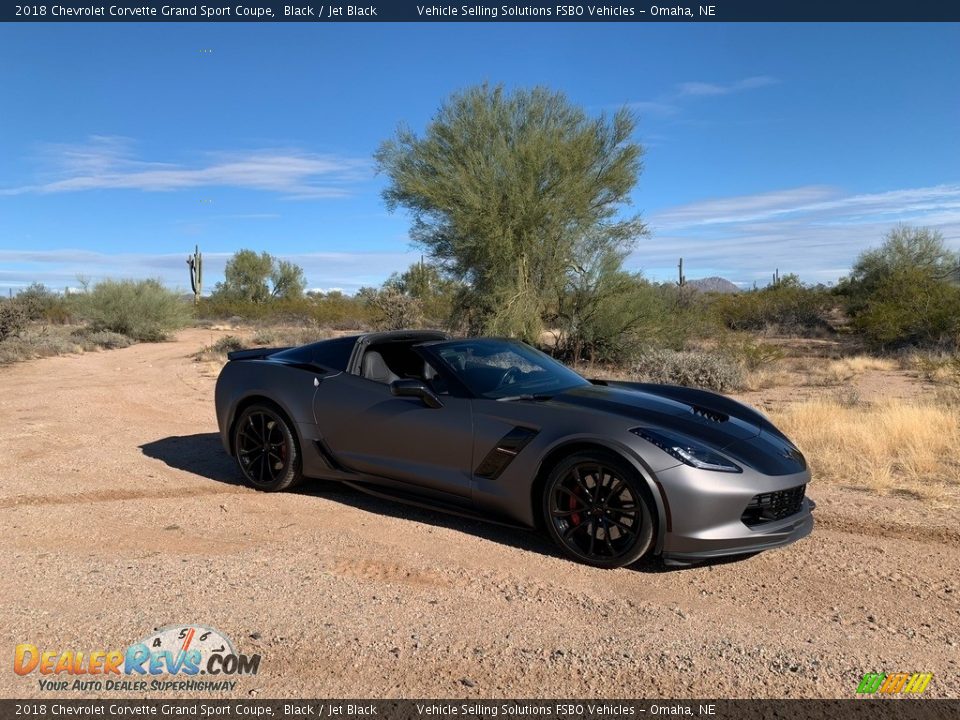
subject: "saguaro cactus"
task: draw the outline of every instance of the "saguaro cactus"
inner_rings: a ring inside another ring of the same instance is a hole
[[[189,268],[191,287],[194,294],[195,304],[198,303],[202,294],[202,256],[197,245],[193,254],[187,257],[186,261]]]
[[[681,288],[685,287],[686,283],[686,278],[683,271],[683,258],[681,257],[678,264],[678,278],[677,285]]]

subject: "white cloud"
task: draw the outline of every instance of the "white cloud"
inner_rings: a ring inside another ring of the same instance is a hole
[[[641,114],[649,114],[672,115],[680,111],[679,106],[674,103],[657,101],[639,101],[627,103],[627,107]]]
[[[749,77],[726,83],[712,83],[695,81],[685,82],[675,86],[671,91],[654,99],[628,102],[626,106],[642,114],[673,115],[681,112],[683,104],[695,98],[714,97],[723,96],[777,84],[779,81],[774,77],[764,75]]]
[[[676,92],[677,97],[692,96],[720,96],[772,85],[778,82],[775,78],[768,76],[753,76],[730,83],[723,84],[700,82],[686,82],[679,85]]]
[[[102,189],[124,189],[158,192],[208,187],[232,187],[274,192],[296,198],[317,198],[340,197],[348,194],[349,185],[369,175],[369,161],[307,152],[296,149],[268,149],[238,152],[204,153],[199,161],[190,165],[142,160],[134,154],[134,144],[130,139],[110,136],[92,136],[84,144],[47,144],[40,152],[41,173],[38,181],[0,189],[2,195],[62,193]]]
[[[652,277],[673,278],[678,257],[683,257],[688,278],[719,274],[737,282],[765,281],[775,269],[797,273],[805,280],[831,282],[846,274],[860,251],[879,244],[887,230],[899,223],[926,226],[941,230],[949,246],[960,250],[960,183],[871,193],[849,194],[823,186],[808,186],[752,195],[708,199],[662,210],[648,217],[653,236],[643,241],[628,263],[633,267],[643,267]]]
[[[75,284],[79,275],[94,282],[106,278],[158,278],[171,287],[189,288],[185,253],[171,254],[127,253],[112,254],[72,249],[36,251],[0,249],[0,266],[18,268],[0,270],[0,287],[17,289],[33,282],[40,282],[56,288]],[[418,251],[400,252],[339,252],[276,254],[303,267],[310,286],[338,289],[351,294],[364,285],[380,285],[392,272],[404,270],[421,256]],[[223,276],[224,266],[233,253],[204,252],[204,290],[208,293]]]

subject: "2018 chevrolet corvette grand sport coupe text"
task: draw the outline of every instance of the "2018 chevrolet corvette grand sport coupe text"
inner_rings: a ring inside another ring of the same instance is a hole
[[[621,567],[651,554],[678,565],[721,556],[748,554],[793,542],[812,532],[812,503],[804,494],[810,476],[803,454],[762,414],[722,395],[692,388],[586,379],[523,342],[488,338],[455,339],[436,331],[400,331],[331,339],[293,348],[245,350],[231,353],[216,385],[216,410],[222,441],[251,486],[268,492],[288,489],[305,477],[339,480],[374,494],[476,517],[544,530],[570,558],[599,567]]]

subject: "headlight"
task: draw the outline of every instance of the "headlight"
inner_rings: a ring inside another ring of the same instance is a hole
[[[650,442],[683,463],[697,468],[712,471],[738,473],[742,472],[741,468],[713,450],[684,436],[667,433],[640,427],[629,430],[634,434]]]

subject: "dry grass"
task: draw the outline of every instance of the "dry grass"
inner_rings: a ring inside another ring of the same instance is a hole
[[[315,325],[283,326],[263,327],[257,330],[251,339],[251,343],[255,346],[288,347],[297,346],[335,337],[340,333],[331,328]]]
[[[749,391],[756,391],[796,384],[797,376],[790,371],[777,365],[773,367],[763,367],[747,372],[744,377],[743,384],[743,389]]]
[[[123,348],[133,344],[133,340],[124,335],[108,331],[92,331],[85,327],[75,327],[64,325],[52,325],[30,324],[23,331],[0,342],[0,365],[15,363],[39,358],[107,349]]]
[[[937,496],[944,485],[957,484],[960,468],[955,451],[960,443],[960,405],[926,402],[886,401],[874,404],[853,403],[838,398],[813,400],[793,405],[772,414],[774,422],[801,447],[808,459],[816,479],[844,485],[863,487],[885,494],[896,493],[931,498]]]
[[[953,385],[960,385],[960,355],[934,351],[916,351],[901,356],[900,365],[902,369],[915,372],[918,376],[934,383]]]
[[[806,376],[806,384],[810,385],[825,386],[840,385],[868,372],[885,372],[897,369],[897,364],[893,359],[875,357],[866,355],[859,355],[843,358],[816,362],[804,361],[801,367]]]
[[[248,348],[267,347],[286,347],[297,346],[335,337],[340,333],[329,328],[308,325],[304,326],[281,326],[261,327],[252,332],[248,330],[235,330],[236,334],[225,335],[193,355],[198,362],[224,363],[229,352]]]

